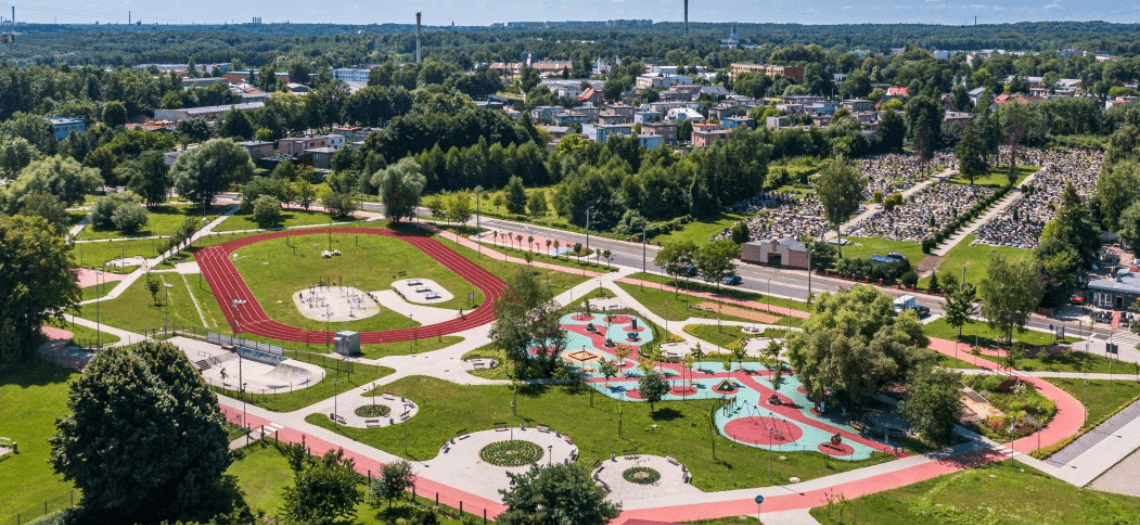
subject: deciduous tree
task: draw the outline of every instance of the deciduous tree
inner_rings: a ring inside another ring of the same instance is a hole
[[[826,218],[836,232],[837,240],[841,240],[840,226],[858,209],[861,202],[861,193],[867,183],[853,165],[841,156],[833,157],[821,170],[819,178],[815,181],[815,188],[825,213]],[[839,256],[842,257],[841,248],[839,248]]]
[[[1000,328],[1008,343],[1012,343],[1014,329],[1022,329],[1030,315],[1039,305],[1043,296],[1044,288],[1038,281],[1037,269],[1033,261],[1010,261],[995,250],[991,255],[987,270],[987,277],[980,282],[979,290],[983,304],[981,312],[991,327]]]
[[[899,408],[901,413],[911,425],[912,429],[929,441],[936,444],[947,444],[954,435],[954,427],[957,423],[962,411],[961,396],[961,381],[957,373],[938,367],[934,367],[920,373],[914,374],[909,384],[909,392],[905,400],[900,403]]]
[[[543,467],[537,466],[522,474],[508,473],[511,488],[499,490],[507,510],[495,519],[500,525],[606,525],[620,514],[620,506],[606,500],[606,492],[595,483],[586,469],[573,463]]]
[[[182,153],[170,169],[170,176],[178,194],[203,207],[209,205],[217,194],[227,189],[232,182],[246,182],[253,175],[254,166],[246,149],[227,139],[214,139],[199,147]]]
[[[391,221],[398,222],[405,218],[415,217],[415,209],[419,204],[422,192],[426,184],[426,180],[418,163],[410,157],[406,157],[395,164],[375,173],[372,178],[373,185],[379,187],[381,199],[384,206],[385,214]]]

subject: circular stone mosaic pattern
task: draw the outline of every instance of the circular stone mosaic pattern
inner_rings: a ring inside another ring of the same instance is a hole
[[[502,467],[518,467],[535,463],[544,456],[544,451],[540,446],[531,442],[522,440],[515,440],[511,441],[498,441],[485,446],[480,452],[481,459],[490,464]]]
[[[382,404],[376,404],[374,405],[371,404],[358,407],[353,412],[358,416],[366,418],[375,418],[387,416],[391,413],[390,407]]]
[[[766,446],[792,443],[802,437],[803,431],[796,423],[786,422],[778,418],[763,416],[752,416],[736,419],[728,422],[724,427],[725,434],[734,439],[743,443]]]
[[[625,480],[632,483],[645,485],[652,484],[659,480],[661,476],[658,471],[648,467],[634,467],[625,470],[622,475]]]

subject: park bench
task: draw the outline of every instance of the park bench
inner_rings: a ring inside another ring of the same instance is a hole
[[[569,435],[565,435],[564,433],[563,437],[565,441],[569,444],[573,445],[574,443],[572,439]]]
[[[573,450],[571,453],[570,460],[575,462],[578,457],[578,452],[577,450]]]
[[[480,361],[474,361],[472,364],[474,369],[479,370],[486,368],[484,362]]]
[[[433,291],[429,288],[423,287],[425,288],[419,288],[414,290],[415,292],[420,293],[430,293]]]
[[[666,460],[671,464],[680,466],[680,464],[676,459],[671,456],[666,456]]]
[[[612,491],[608,485],[603,481],[599,480],[598,482],[601,486],[607,493],[612,492]]]
[[[539,432],[544,433],[549,433],[550,431],[548,426],[543,424],[541,424],[536,426],[536,428]]]
[[[374,427],[381,426],[380,420],[378,419],[367,419],[366,418],[365,423],[367,427]]]
[[[411,417],[406,413],[402,415],[401,416],[401,422],[408,420]]]
[[[441,299],[440,295],[436,293],[432,293],[432,294],[425,296],[425,300],[434,300]]]
[[[494,425],[496,433],[497,432],[504,432],[509,430],[506,422],[496,422]]]

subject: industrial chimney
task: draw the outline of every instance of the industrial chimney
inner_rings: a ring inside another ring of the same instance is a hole
[[[421,13],[417,11],[416,16],[416,63],[421,63]]]
[[[688,23],[688,0],[684,0],[684,31],[687,36],[689,32]]]

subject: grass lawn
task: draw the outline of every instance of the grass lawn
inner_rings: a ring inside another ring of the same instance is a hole
[[[874,237],[850,237],[844,236],[843,239],[852,243],[842,246],[843,258],[867,259],[874,255],[886,255],[893,252],[902,253],[914,268],[925,258],[919,243],[896,241]]]
[[[696,304],[710,301],[708,300],[647,286],[643,288],[633,284],[617,283],[617,285],[631,295],[634,299],[654,313],[670,321],[684,321],[691,318],[717,319],[717,313],[701,309],[689,308],[690,304]],[[775,324],[790,326],[798,326],[803,323],[801,319],[793,318],[782,318]],[[754,323],[757,321],[740,318],[727,314],[721,314],[720,319],[727,320]]]
[[[162,205],[148,209],[148,223],[140,231],[133,235],[128,235],[113,227],[109,228],[99,228],[92,224],[87,225],[76,239],[83,240],[89,240],[152,236],[161,235],[171,235],[181,226],[187,217],[195,219],[196,229],[199,229],[222,214],[229,206],[216,205],[208,207],[206,220],[202,221],[202,210],[201,206],[181,205]]]
[[[727,228],[731,227],[736,223],[747,219],[749,215],[730,213],[721,213],[714,219],[696,220],[686,225],[681,229],[665,234],[656,236],[651,239],[659,242],[663,245],[674,242],[685,241],[692,241],[700,244],[707,243],[712,236]]]
[[[326,373],[325,378],[312,386],[288,393],[265,395],[248,394],[244,397],[248,403],[276,412],[291,412],[333,397],[336,392],[342,393],[394,372],[394,370],[386,367],[366,365],[358,363],[346,363],[334,358],[318,359],[316,355],[294,352],[286,352],[286,357],[299,358],[322,367]],[[211,386],[212,390],[240,400],[240,392]],[[333,384],[333,378],[339,378],[337,385]],[[347,371],[351,365],[351,374]]]
[[[245,494],[245,501],[254,513],[278,518],[283,501],[284,488],[292,485],[293,474],[285,458],[273,442],[269,441],[264,443],[260,442],[245,448],[243,456],[230,466],[226,473],[236,476],[239,486]],[[337,522],[343,525],[395,525],[407,518],[409,506],[405,502],[404,506],[397,502],[390,510],[386,504],[378,510],[364,501],[356,507],[356,519],[345,522]],[[448,508],[448,516],[439,516],[439,523],[443,525],[459,525],[460,521],[450,517],[456,513],[455,509]],[[428,503],[423,498],[419,498],[422,505]],[[365,492],[367,487],[360,487]],[[272,523],[278,520],[270,519]]]
[[[1041,525],[1088,523],[1126,523],[1140,513],[1140,498],[1136,498],[1075,487],[1019,463],[1012,467],[1007,462],[989,464],[892,490],[813,509],[810,514],[824,525],[847,523],[894,525],[901,523],[916,525],[960,523],[980,523],[1000,525],[1030,523]]]
[[[0,524],[16,523],[18,514],[24,523],[44,514],[44,502],[48,503],[49,512],[69,506],[73,493],[72,485],[53,472],[48,462],[50,447],[47,440],[55,431],[54,420],[68,414],[66,402],[68,391],[67,383],[75,372],[61,367],[35,362],[35,364],[15,365],[0,376],[0,435],[18,442],[19,452],[0,463]],[[81,494],[76,490],[74,496],[77,503]]]
[[[162,283],[173,285],[168,291],[169,308],[167,309],[167,290],[163,289],[159,292],[157,305],[147,289],[145,277],[141,277],[116,299],[103,300],[96,304],[81,305],[79,316],[94,321],[97,317],[97,310],[100,322],[118,328],[137,333],[156,329],[161,331],[164,325],[164,317],[169,310],[168,324],[170,328],[195,327],[199,329],[204,328],[201,318],[190,296],[190,290],[187,280],[178,273],[155,273],[151,274]],[[204,310],[209,305],[202,305],[203,300],[215,301],[212,295],[202,290],[197,290],[195,294]],[[211,315],[221,316],[220,312]],[[203,281],[203,288],[207,286]]]
[[[962,326],[962,337],[957,336],[957,329],[953,327],[942,317],[929,323],[924,324],[924,332],[927,336],[951,340],[957,340],[963,343],[975,345],[975,335],[978,336],[976,344],[990,348],[1005,348],[1004,336],[1000,328],[992,328],[984,321],[975,321]],[[1019,331],[1014,329],[1014,344],[1020,343],[1028,348],[1053,345],[1054,341],[1054,334],[1032,330]],[[1082,340],[1071,336],[1066,336],[1062,342],[1070,343]]]
[[[491,258],[486,256],[480,257],[477,250],[468,248],[446,238],[437,236],[437,240],[461,255],[503,279],[507,280],[526,265],[511,263]],[[554,296],[568,290],[581,283],[588,281],[590,278],[579,274],[531,267],[531,271],[547,281]]]
[[[84,301],[96,299],[97,298],[107,296],[119,282],[115,282],[106,282],[82,288],[81,289],[81,300]]]
[[[556,265],[573,269],[585,269],[597,272],[608,272],[617,271],[617,267],[590,262],[575,257],[563,256],[552,257],[546,254],[545,246],[533,246],[532,251],[525,248],[513,248],[509,246],[495,245],[497,246],[485,245],[482,249],[495,251],[523,259],[528,252],[532,255],[533,261]]]
[[[705,341],[715,344],[719,341],[722,348],[731,348],[742,343],[742,342],[753,334],[745,334],[740,326],[721,326],[718,331],[717,325],[694,324],[695,325],[687,325],[683,328],[685,332]]]
[[[1084,428],[1093,428],[1101,423],[1140,397],[1140,383],[1134,380],[1089,380],[1086,389],[1082,379],[1072,378],[1044,378],[1049,382],[1060,387],[1076,398],[1081,400],[1086,409],[1087,415]],[[1128,374],[1122,376],[1131,378]]]
[[[49,325],[70,331],[73,335],[73,342],[77,345],[86,347],[95,345],[97,339],[104,345],[113,344],[119,342],[120,337],[104,332],[97,337],[97,330],[82,325],[70,323],[66,321],[61,322],[50,322]]]
[[[335,223],[350,223],[360,221],[358,217],[334,218],[328,213],[321,211],[309,211],[289,209],[283,209],[281,215],[282,219],[278,226],[286,228]],[[260,227],[252,217],[252,213],[235,213],[220,224],[213,231],[226,232],[260,229]]]
[[[324,330],[326,323],[303,316],[294,303],[292,295],[317,283],[318,279],[339,276],[337,282],[366,291],[389,290],[393,281],[415,277],[433,280],[455,296],[449,301],[430,305],[439,308],[468,309],[485,301],[481,291],[409,243],[391,237],[372,235],[333,234],[330,239],[333,250],[340,250],[343,255],[327,259],[321,257],[321,251],[328,249],[329,238],[324,235],[292,237],[296,249],[290,247],[288,238],[269,239],[236,250],[237,260],[233,263],[268,315],[279,322],[302,328]],[[377,331],[414,327],[421,324],[397,312],[382,307],[378,315],[356,321],[335,323],[334,330]],[[475,292],[474,304],[467,301],[468,292]],[[407,271],[407,276],[397,276],[400,271]]]
[[[971,234],[966,237],[944,257],[938,268],[938,272],[954,272],[956,277],[961,278],[961,272],[964,264],[966,268],[966,281],[976,285],[987,276],[987,267],[990,261],[991,253],[995,250],[1011,261],[1031,258],[1034,254],[1030,250],[1008,247],[997,247],[984,244],[970,245],[976,238],[977,234]],[[925,277],[919,283],[920,287],[926,288],[929,282],[929,277]]]
[[[987,174],[975,178],[974,184],[980,186],[1003,187],[1008,185],[1008,163],[1003,165],[993,165]],[[1015,170],[1017,174],[1016,184],[1020,184],[1023,180],[1031,174],[1041,169],[1039,166],[1023,165],[1018,165]],[[970,181],[959,173],[947,181],[950,183],[968,185]]]
[[[137,267],[120,268],[104,266],[105,262],[126,257],[140,256],[149,258],[157,256],[165,246],[167,240],[161,239],[140,240],[105,242],[79,243],[73,246],[72,252],[75,263],[79,267],[95,268],[102,267],[106,270],[118,273],[128,273]]]
[[[701,281],[681,278],[679,287],[683,290],[689,290],[713,293],[734,299],[757,302],[806,312],[809,311],[806,302],[792,299],[770,296],[740,288],[735,288],[731,286],[719,286]],[[629,278],[642,280],[661,284],[674,285],[676,281],[671,277],[645,272],[637,272],[629,276]]]
[[[490,358],[495,359],[497,364],[492,368],[468,371],[469,374],[479,377],[496,380],[510,380],[509,371],[512,365],[506,361],[505,355],[505,351],[493,343],[491,343],[466,353],[462,357],[463,360],[479,358]]]
[[[657,414],[650,415],[649,403],[623,402],[593,394],[594,390],[577,384],[568,386],[525,385],[516,392],[509,386],[462,386],[431,378],[417,376],[402,379],[381,388],[412,398],[420,407],[418,415],[401,425],[374,429],[335,428],[323,414],[310,414],[305,421],[345,434],[354,439],[409,459],[424,460],[435,457],[439,452],[439,444],[463,429],[474,432],[494,428],[495,423],[504,422],[515,425],[525,422],[530,428],[542,423],[572,436],[580,452],[579,463],[587,465],[630,449],[646,454],[669,455],[686,465],[693,474],[693,485],[705,491],[734,489],[781,483],[793,475],[805,480],[889,461],[891,456],[878,454],[862,462],[835,461],[815,452],[793,452],[785,449],[772,464],[772,483],[768,480],[767,469],[759,467],[767,458],[767,450],[735,444],[715,433],[709,422],[710,413],[722,400],[696,400],[657,403]],[[517,418],[512,419],[511,400],[517,403]],[[405,431],[411,438],[405,452]]]

